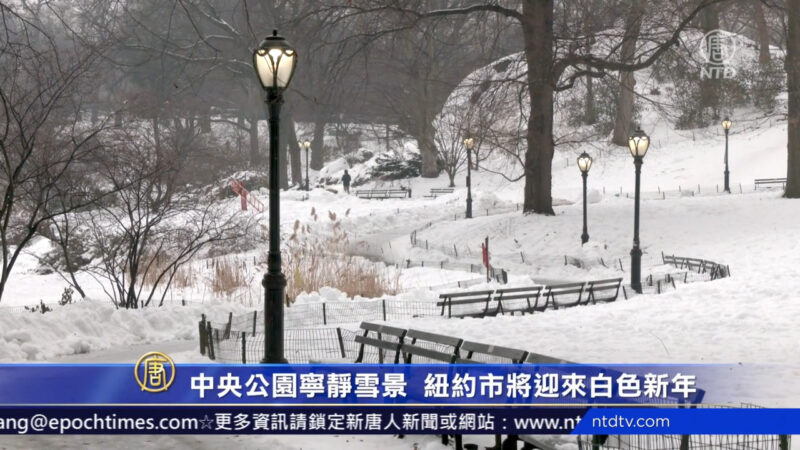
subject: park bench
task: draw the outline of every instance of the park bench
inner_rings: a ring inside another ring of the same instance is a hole
[[[364,332],[355,336],[354,340],[359,346],[358,355],[354,363],[398,363],[400,356],[400,350],[407,332],[405,329],[365,322],[361,322],[360,329]]]
[[[770,187],[774,185],[781,185],[782,188],[785,188],[787,180],[786,178],[765,178],[761,179],[754,179],[754,189],[757,190],[761,186],[765,186]]]
[[[453,363],[456,359],[463,341],[462,339],[418,330],[410,329],[406,334],[401,349],[404,363]]]
[[[709,273],[712,281],[713,280],[730,276],[729,266],[720,264],[710,261],[697,258],[683,257],[672,255],[664,255],[662,252],[662,260],[664,264],[672,265],[679,268],[699,273]],[[684,282],[688,276],[688,271],[684,276]]]
[[[558,307],[570,307],[579,305],[581,302],[585,288],[585,282],[574,282],[572,283],[568,283],[546,286],[544,295],[545,301],[544,308],[547,308],[548,304],[552,303],[553,309],[558,309]],[[577,296],[577,298],[570,302],[564,299],[566,298],[564,297],[571,298]]]
[[[618,296],[622,282],[622,278],[615,278],[613,279],[608,279],[591,281],[587,282],[587,288],[588,296],[586,302],[590,302],[595,305],[597,301],[612,302],[616,300]]]
[[[482,291],[476,291],[452,293],[444,293],[439,295],[440,300],[436,305],[441,308],[441,315],[447,315],[448,318],[455,317],[484,317],[489,314],[489,305],[492,296],[493,290],[484,290]]]
[[[378,199],[401,198],[411,198],[411,189],[374,189],[372,190],[357,190],[355,193],[358,198],[367,199]]]
[[[509,313],[512,315],[517,312],[524,314],[544,310],[544,305],[540,306],[539,300],[544,286],[532,286],[530,287],[506,288],[496,290],[494,296],[494,300],[497,304],[496,311],[502,314]]]
[[[480,363],[501,364],[508,363],[515,364],[524,362],[528,354],[527,351],[506,347],[468,341],[464,341],[460,347],[459,352],[462,356],[456,358],[454,363]]]
[[[425,195],[426,198],[435,198],[440,195],[443,195],[450,194],[454,193],[454,188],[431,188],[429,194]]]

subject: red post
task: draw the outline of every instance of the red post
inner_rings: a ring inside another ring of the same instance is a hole
[[[241,202],[241,207],[243,211],[247,211],[247,191],[243,189],[242,189],[240,194]]]

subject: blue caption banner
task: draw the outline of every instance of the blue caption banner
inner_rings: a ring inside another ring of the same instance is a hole
[[[518,365],[430,364],[396,365],[173,365],[156,360],[155,364],[118,365],[0,365],[0,404],[72,405],[77,404],[323,404],[507,405],[591,405],[700,403],[709,389],[721,382],[703,366],[646,366]]]

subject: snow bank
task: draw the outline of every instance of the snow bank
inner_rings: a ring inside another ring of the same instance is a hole
[[[191,304],[187,306],[172,305],[159,308],[148,308],[136,310],[115,309],[111,303],[85,301],[61,307],[56,307],[50,312],[44,314],[25,311],[6,312],[0,316],[0,361],[42,361],[65,355],[80,354],[120,346],[177,340],[197,339],[197,323],[204,312],[211,320],[224,320],[228,313],[243,314],[247,309],[231,303]]]

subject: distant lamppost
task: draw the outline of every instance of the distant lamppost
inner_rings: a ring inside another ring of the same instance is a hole
[[[729,131],[732,125],[731,120],[727,117],[723,120],[722,124],[725,134],[725,150],[724,161],[725,165],[724,178],[724,191],[730,194],[729,179],[728,152],[728,143]]]
[[[267,95],[266,100],[269,111],[270,156],[269,177],[269,239],[268,270],[263,279],[262,284],[265,288],[264,313],[265,334],[264,339],[264,358],[261,363],[287,363],[284,355],[283,304],[286,279],[281,270],[280,234],[279,161],[279,121],[280,109],[283,102],[283,93],[291,81],[297,62],[297,54],[289,45],[287,41],[274,30],[272,35],[263,40],[253,54],[253,63],[259,80]]]
[[[463,143],[467,150],[467,175],[466,180],[467,188],[466,211],[466,218],[472,218],[472,207],[471,184],[471,153],[474,146],[474,138],[465,138]]]
[[[649,147],[649,138],[647,134],[642,131],[639,126],[628,139],[629,149],[634,159],[635,171],[635,198],[634,221],[634,230],[633,247],[631,251],[631,288],[638,293],[642,293],[641,278],[641,257],[642,253],[639,240],[639,216],[640,194],[640,184],[641,166],[645,155]]]
[[[592,164],[593,160],[587,153],[583,152],[577,159],[577,164],[582,176],[583,182],[583,231],[581,237],[582,244],[585,244],[589,239],[587,223],[587,182],[588,174]]]
[[[309,150],[311,146],[311,142],[307,140],[303,141],[302,145],[305,150],[306,162],[306,180],[305,187],[308,192],[310,190],[309,177],[309,167],[310,163],[309,154]]]

